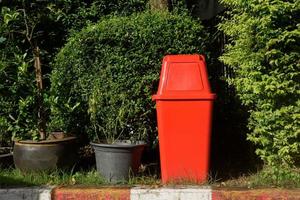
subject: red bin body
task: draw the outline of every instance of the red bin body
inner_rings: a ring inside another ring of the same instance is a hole
[[[158,91],[152,98],[156,103],[158,126],[159,141],[162,181],[163,183],[183,181],[202,182],[206,181],[209,170],[209,160],[210,138],[212,106],[215,95],[211,93],[210,87],[207,74],[204,56],[200,55],[169,55],[164,57],[162,66]]]

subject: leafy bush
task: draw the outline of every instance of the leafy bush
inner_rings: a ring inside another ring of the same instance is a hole
[[[82,127],[88,122],[87,129],[92,139],[105,136],[111,140],[124,138],[136,140],[145,139],[148,133],[155,133],[156,125],[154,105],[151,101],[151,95],[156,92],[162,57],[167,54],[203,53],[206,34],[198,21],[193,20],[188,16],[161,12],[155,13],[147,12],[141,14],[137,14],[127,17],[114,17],[108,18],[94,25],[89,26],[69,39],[66,45],[57,56],[52,75],[52,95],[57,97],[57,103],[52,106],[58,112],[56,118],[65,118],[69,123],[67,128]],[[67,101],[71,107],[80,103],[79,109],[74,112],[68,112],[62,107]]]
[[[19,0],[15,1],[0,1],[1,14],[0,17],[0,109],[0,140],[5,143],[9,142],[11,137],[17,137],[21,139],[38,139],[38,132],[45,129],[45,121],[49,115],[47,106],[52,102],[55,102],[55,98],[48,99],[49,80],[48,75],[51,70],[48,65],[53,61],[53,57],[65,41],[66,36],[70,29],[80,29],[88,23],[95,22],[105,15],[113,13],[124,15],[144,9],[146,1],[140,0],[127,1],[121,0],[116,0],[110,1],[106,0],[82,1],[77,0],[55,1],[30,1]],[[41,62],[43,77],[43,94],[36,89],[34,65],[34,60],[37,54],[36,47],[40,48],[39,57]],[[48,125],[48,131],[64,129],[64,122],[60,120],[57,121],[53,120]],[[77,108],[64,104],[65,108],[71,110]],[[52,110],[54,114],[56,110]]]
[[[144,10],[148,1],[149,0],[130,0],[132,1],[124,0],[92,0],[94,1],[87,0],[81,1],[83,0],[66,0],[64,1],[56,2],[51,4],[51,10],[55,12],[58,19],[60,19],[66,30],[72,29],[77,31],[81,29],[90,23],[94,23],[96,22],[105,16],[114,14],[117,15],[129,15],[135,12],[139,12]]]
[[[16,10],[3,7],[1,11],[0,22],[0,99],[0,142],[4,145],[11,143],[11,139],[15,137],[31,137],[30,133],[35,132],[37,135],[37,117],[34,113],[34,109],[36,100],[34,95],[35,91],[35,85],[34,81],[35,79],[32,65],[32,57],[26,53],[29,47],[21,41],[26,37],[19,36],[22,34],[23,22],[22,18]]]
[[[256,153],[260,156],[267,166],[272,167],[275,174],[278,170],[275,168],[287,169],[299,165],[300,145],[300,86],[299,82],[300,78],[300,52],[299,43],[300,39],[299,20],[300,6],[299,1],[293,0],[289,1],[277,0],[279,1],[269,0],[264,1],[250,0],[246,1],[238,0],[223,0],[224,4],[228,6],[230,19],[222,23],[220,27],[231,39],[231,43],[227,45],[225,53],[221,58],[224,63],[230,65],[234,70],[236,77],[229,81],[236,87],[239,96],[244,105],[249,106],[251,117],[250,115],[249,126],[252,132],[248,134],[248,139],[257,145]]]
[[[9,63],[7,57],[8,59],[9,55],[3,51],[0,51],[0,146],[5,145],[6,145],[11,142],[12,133],[8,131],[9,128],[12,123],[12,122],[9,117],[9,115],[14,115],[12,114],[17,107],[16,103],[13,102],[17,99],[17,98],[10,89],[13,85],[15,80],[16,74],[16,66],[13,66],[13,63]],[[3,44],[5,40],[2,36],[2,40],[0,43],[0,48],[6,47],[7,46]],[[3,31],[3,27],[1,25],[0,27],[0,32],[2,33]],[[10,51],[11,50],[6,48],[6,50]]]
[[[6,144],[10,143],[13,138],[32,138],[32,136],[38,134],[37,117],[35,108],[36,106],[36,99],[33,93],[35,93],[35,85],[32,83],[34,79],[33,73],[30,73],[30,62],[29,62],[26,54],[22,55],[20,51],[16,48],[14,46],[8,47],[14,43],[8,42],[5,44],[0,44],[0,46],[6,47],[6,52],[0,52],[1,57],[0,60],[0,143]]]

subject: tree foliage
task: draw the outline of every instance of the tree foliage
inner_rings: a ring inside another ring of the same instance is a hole
[[[53,32],[51,27],[55,22],[52,18],[46,2],[32,3],[25,1],[17,1],[1,8],[1,16],[0,29],[1,35],[0,44],[2,48],[0,49],[1,57],[1,80],[0,84],[1,90],[2,108],[0,115],[6,127],[3,131],[6,134],[11,133],[12,137],[37,139],[38,131],[43,129],[41,125],[44,121],[43,119],[44,113],[42,113],[42,99],[43,95],[42,90],[43,76],[42,72],[45,70],[47,73],[47,63],[43,68],[38,70],[36,66],[41,67],[41,61],[50,59],[54,51],[50,48],[54,46],[49,43],[53,38]],[[42,138],[45,138],[44,133]]]
[[[9,141],[11,137],[16,137],[24,139],[39,139],[38,133],[45,128],[45,120],[47,120],[49,115],[49,104],[55,103],[55,97],[49,97],[48,93],[50,84],[49,77],[51,70],[50,64],[58,49],[62,47],[71,30],[78,30],[90,23],[95,23],[106,15],[114,13],[120,15],[124,15],[145,9],[146,1],[140,0],[127,1],[119,0],[110,1],[104,0],[69,1],[71,0],[57,1],[44,0],[42,1],[32,1],[22,0],[10,1],[4,0],[0,2],[1,13],[0,18],[0,76],[0,136],[1,141]],[[60,121],[48,122],[48,131],[62,129],[64,122]],[[42,78],[35,77],[35,71],[37,56],[40,64]],[[36,80],[43,84],[43,93],[36,86]],[[76,108],[65,104],[66,109],[73,110]]]
[[[96,0],[66,0],[62,1],[51,2],[51,9],[56,15],[57,19],[59,19],[67,32],[72,31],[78,31],[89,24],[95,23],[104,17],[108,15],[113,15],[124,16],[129,15],[135,12],[140,12],[145,10],[148,0]]]
[[[234,70],[236,77],[228,81],[234,85],[243,104],[248,106],[251,116],[249,120],[249,127],[251,131],[248,135],[248,139],[257,145],[256,152],[268,166],[283,168],[288,168],[299,165],[300,155],[300,51],[299,43],[300,39],[300,2],[295,0],[284,1],[282,0],[267,0],[263,1],[259,0],[223,0],[224,4],[229,8],[229,19],[223,21],[220,27],[230,38],[231,43],[226,46],[226,50],[221,59],[224,63],[230,65]]]
[[[151,100],[151,95],[155,93],[163,56],[167,54],[190,53],[196,53],[203,52],[206,35],[198,21],[194,21],[188,15],[181,15],[164,12],[148,12],[140,14],[135,14],[128,17],[111,17],[89,26],[73,36],[57,56],[52,76],[52,94],[58,97],[57,104],[54,108],[58,113],[58,118],[66,117],[65,121],[71,122],[70,118],[75,115],[88,125],[87,130],[92,138],[101,137],[112,141],[118,137],[136,140],[141,139],[147,139],[148,133],[151,133],[153,138],[156,129],[156,125],[154,105]],[[75,114],[66,115],[67,111],[60,107],[67,102],[71,102],[71,106],[80,103],[80,110]],[[78,126],[82,128],[84,123],[74,122],[68,124],[69,128]]]

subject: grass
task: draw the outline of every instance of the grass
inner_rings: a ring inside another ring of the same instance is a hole
[[[88,172],[84,171],[79,171],[74,173],[72,172],[66,172],[61,170],[57,170],[52,172],[22,172],[16,169],[4,169],[0,171],[0,187],[19,186],[29,186],[52,185],[97,185],[102,185],[106,183],[104,179],[94,170]]]
[[[275,170],[265,168],[265,169],[249,175],[243,175],[237,178],[226,180],[228,181],[222,181],[214,183],[213,185],[219,187],[223,187],[256,188],[300,188],[300,168],[296,168],[292,170],[288,171],[273,171]]]
[[[64,171],[58,170],[51,172],[22,172],[19,170],[10,168],[12,169],[4,169],[0,170],[0,187],[23,186],[32,186],[51,185],[62,186],[66,185],[70,186],[75,185],[90,186],[111,185],[112,183],[106,182],[104,178],[100,176],[96,170],[94,169],[90,171],[79,171],[75,172],[71,171]],[[248,175],[243,175],[238,178],[233,178],[226,181],[218,180],[212,177],[209,177],[208,181],[200,185],[210,185],[217,187],[226,187],[249,188],[268,188],[272,187],[281,188],[300,188],[300,170],[299,168],[288,174],[283,173],[278,176],[273,176],[265,169],[254,174]],[[141,185],[146,185],[152,187],[158,187],[162,185],[160,178],[156,175],[149,175],[141,174],[138,176],[131,176],[128,181],[119,182],[113,185],[124,185],[128,186]],[[184,185],[199,185],[194,182],[184,180],[182,181],[168,184],[169,186]]]
[[[130,186],[139,185],[157,186],[158,186],[162,185],[160,180],[156,175],[146,176],[142,175],[144,176],[138,176],[130,177],[128,181],[124,183]]]
[[[42,186],[40,185],[49,186],[54,185],[58,186],[71,185],[94,186],[107,185],[111,185],[112,183],[107,182],[104,178],[100,176],[98,172],[94,169],[90,171],[79,171],[75,172],[71,171],[56,170],[51,172],[23,172],[17,169],[11,168],[9,169],[0,169],[0,187],[32,186]],[[137,176],[131,176],[128,181],[122,181],[113,184],[130,186],[137,185],[160,185],[160,180],[154,175],[148,176],[142,175]]]

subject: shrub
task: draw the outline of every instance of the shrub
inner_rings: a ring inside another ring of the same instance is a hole
[[[21,138],[28,138],[38,134],[37,129],[37,119],[35,107],[36,101],[35,97],[31,94],[36,90],[31,80],[35,80],[33,74],[29,73],[30,63],[27,58],[26,54],[22,55],[19,49],[13,45],[14,43],[7,41],[5,43],[0,45],[0,47],[5,47],[5,51],[0,51],[1,58],[0,59],[0,143],[7,145],[12,142],[12,139]]]
[[[235,78],[228,81],[236,87],[239,96],[244,105],[248,106],[251,115],[249,121],[249,127],[252,131],[248,135],[248,139],[257,145],[256,153],[260,156],[267,166],[276,169],[276,168],[287,169],[299,165],[300,145],[300,86],[299,82],[300,78],[300,50],[299,46],[300,32],[299,28],[300,10],[299,1],[293,0],[289,1],[277,0],[279,1],[269,0],[263,1],[251,0],[247,1],[235,0],[223,0],[230,10],[229,13],[230,19],[222,23],[220,27],[231,39],[231,43],[227,45],[226,50],[221,58],[224,63],[232,67],[235,73]]]
[[[16,137],[23,138],[30,137],[30,133],[37,132],[37,116],[33,114],[36,100],[34,95],[31,95],[35,92],[34,77],[32,70],[31,63],[32,57],[26,53],[28,46],[20,41],[25,39],[21,37],[17,33],[22,32],[22,23],[19,13],[4,6],[1,10],[0,21],[0,98],[0,145],[6,145],[12,142],[12,138]]]
[[[38,131],[45,129],[44,124],[48,117],[48,100],[55,101],[55,99],[48,99],[49,79],[50,65],[58,49],[61,48],[70,29],[78,29],[89,23],[98,21],[102,17],[108,14],[115,13],[122,15],[126,15],[133,12],[143,10],[147,1],[139,0],[128,1],[120,0],[96,0],[92,1],[88,0],[84,1],[75,0],[57,1],[29,1],[19,0],[17,1],[0,1],[1,14],[0,15],[0,140],[5,143],[9,142],[12,136],[21,139],[39,139],[38,133],[43,131]],[[35,86],[34,62],[36,47],[39,47],[40,51],[39,57],[41,62],[43,77],[43,98],[40,93]],[[48,130],[58,130],[64,127],[64,122],[52,120],[48,125]],[[66,109],[72,110],[77,107],[69,107],[65,104]]]
[[[147,133],[155,133],[156,125],[154,105],[151,101],[151,95],[155,93],[163,56],[167,54],[203,53],[206,34],[198,21],[192,20],[189,16],[160,12],[155,13],[148,12],[125,17],[114,17],[108,18],[94,25],[89,26],[70,38],[66,45],[57,56],[52,75],[52,94],[57,97],[57,103],[52,106],[60,113],[56,118],[67,117],[69,129],[77,124],[78,128],[84,126],[84,122],[90,122],[86,129],[92,139],[96,138],[95,130],[102,137],[113,132],[123,133],[122,137],[134,139],[146,139]],[[80,103],[79,109],[67,116],[62,113],[69,113],[59,106],[69,102],[71,106]]]
[[[132,1],[124,0],[92,0],[94,1],[87,0],[81,1],[83,0],[65,0],[67,1],[62,1],[54,3],[51,6],[52,11],[54,11],[60,20],[67,31],[71,30],[69,29],[77,30],[77,31],[81,29],[89,23],[95,23],[102,18],[107,15],[115,14],[118,15],[129,15],[135,12],[139,12],[144,10],[148,1],[149,0],[130,0]]]

